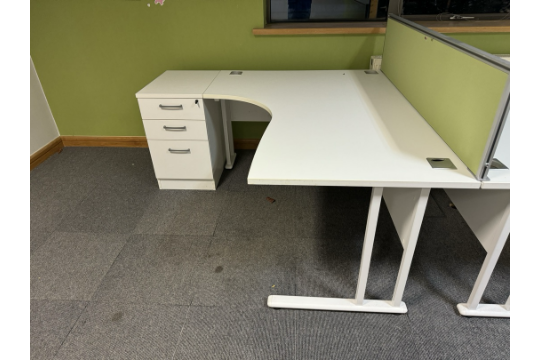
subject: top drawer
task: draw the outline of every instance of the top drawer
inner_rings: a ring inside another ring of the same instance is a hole
[[[203,103],[202,99],[138,99],[140,109],[142,118],[146,120],[151,119],[180,119],[205,120]]]

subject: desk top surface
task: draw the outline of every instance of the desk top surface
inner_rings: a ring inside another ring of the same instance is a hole
[[[260,142],[249,172],[248,184],[286,185],[411,187],[480,188],[481,183],[477,181],[462,162],[382,73],[371,75],[362,70],[331,70],[327,71],[244,71],[242,75],[230,75],[230,71],[221,71],[204,93],[203,98],[244,101],[263,107],[273,117]],[[427,161],[428,157],[450,158],[458,169],[433,169]]]
[[[138,92],[136,94],[136,98],[141,99],[145,99],[158,98],[162,99],[167,98],[200,98],[212,81],[221,72],[217,70],[204,71],[206,70],[200,70],[180,71],[170,70],[165,72]]]
[[[509,188],[509,172],[491,179],[492,183],[482,185],[382,72],[367,74],[365,70],[277,71],[243,71],[241,75],[231,75],[231,71],[173,71],[167,71],[136,94],[137,98],[197,98],[235,100],[251,103],[261,107],[270,113],[272,119],[260,142],[248,176],[248,183],[266,185],[364,186],[401,187],[482,188]],[[427,161],[428,157],[450,158],[458,169],[433,169]]]
[[[510,190],[510,169],[490,169],[488,175],[489,181],[483,181],[481,188],[484,189],[499,189],[503,190],[506,189]]]

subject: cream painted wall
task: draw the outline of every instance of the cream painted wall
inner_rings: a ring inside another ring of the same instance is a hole
[[[59,132],[43,90],[32,60],[30,59],[30,128],[30,155],[34,154],[37,151],[59,136]]]

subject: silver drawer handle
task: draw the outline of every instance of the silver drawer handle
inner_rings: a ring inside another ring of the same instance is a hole
[[[185,126],[179,127],[163,126],[163,128],[167,131],[187,131],[187,127]]]
[[[179,154],[190,154],[190,149],[173,149],[169,148],[168,151],[172,153]]]
[[[183,105],[164,105],[160,104],[159,107],[163,110],[183,110]]]

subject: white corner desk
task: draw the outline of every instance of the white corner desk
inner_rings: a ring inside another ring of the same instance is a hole
[[[153,149],[153,143],[148,141],[157,177],[162,171],[156,168],[155,158],[168,155],[167,162],[159,161],[159,166],[178,167],[184,164],[216,169],[227,161],[227,167],[233,166],[234,156],[226,100],[249,102],[265,109],[271,114],[272,119],[257,149],[247,180],[248,184],[373,187],[372,191],[355,298],[348,299],[271,295],[268,299],[269,307],[393,313],[406,313],[407,309],[402,297],[431,188],[460,189],[480,189],[482,183],[476,179],[462,162],[386,77],[381,71],[374,74],[364,70],[329,70],[325,71],[167,71],[137,94],[146,129],[161,119],[160,115],[144,118],[149,111],[170,116],[165,119],[188,119],[185,110],[204,103],[204,117],[195,111],[198,121],[205,120],[209,137],[214,137],[216,131],[224,131],[223,144],[217,148],[206,139],[200,139],[209,149],[210,154],[193,163],[183,159],[194,154],[187,152],[177,152],[169,156],[172,144],[179,139],[174,136],[185,132],[166,132],[161,122],[157,127],[165,137],[171,134],[172,138],[156,138],[159,146]],[[404,250],[392,300],[364,299],[374,238],[381,201],[384,198]],[[449,158],[457,169],[433,169],[426,158]],[[193,188],[194,182],[207,181],[216,183],[215,175],[207,171],[204,179],[188,179],[188,188]],[[177,186],[185,180],[166,179]],[[221,101],[221,112],[215,110],[216,101]],[[177,142],[178,147],[190,144]],[[221,148],[226,153],[220,156]],[[186,173],[195,173],[189,168]]]

